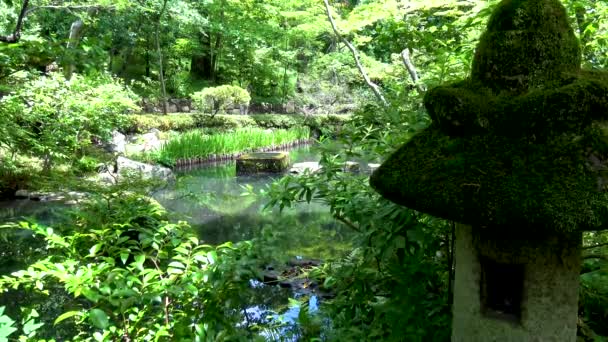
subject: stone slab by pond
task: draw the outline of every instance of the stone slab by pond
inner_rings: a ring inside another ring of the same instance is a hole
[[[247,153],[237,158],[236,163],[236,175],[247,175],[261,173],[280,173],[286,171],[289,167],[290,164],[289,153],[285,152],[261,152],[257,153]]]
[[[300,163],[294,163],[290,169],[288,173],[298,175],[304,174],[307,169],[310,173],[318,172],[321,168],[319,162],[302,162]]]

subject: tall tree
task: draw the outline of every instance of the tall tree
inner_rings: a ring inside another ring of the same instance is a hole
[[[338,39],[342,41],[347,47],[350,51],[355,61],[356,66],[364,80],[367,85],[378,99],[384,106],[388,106],[388,103],[384,97],[380,88],[380,87],[371,80],[365,68],[362,64],[360,60],[359,54],[355,47],[340,33],[332,16],[328,0],[323,0],[325,5],[327,15],[333,30]]]

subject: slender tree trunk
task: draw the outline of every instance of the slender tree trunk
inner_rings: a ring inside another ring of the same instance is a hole
[[[160,23],[163,15],[166,9],[167,1],[168,0],[164,0],[162,8],[159,14],[157,24],[156,22],[155,35],[156,47],[159,58],[159,78],[161,86],[161,99],[163,114],[166,115],[167,113],[167,98],[165,82],[163,66],[163,60],[162,51],[160,45],[160,41],[159,37],[160,33]]]
[[[107,72],[110,73],[112,72],[113,68],[113,62],[114,56],[116,53],[116,48],[114,47],[113,46],[110,50],[109,54],[109,58]]]
[[[211,73],[212,71],[212,80],[215,84],[216,83],[219,61],[221,54],[222,38],[221,34],[218,34],[216,38],[215,45],[213,49],[214,53],[212,60]]]
[[[426,92],[426,88],[422,83],[421,85],[420,80],[416,69],[413,63],[412,64],[410,53],[408,48],[405,48],[401,53],[402,60],[411,77],[413,82],[421,94],[425,92]]]
[[[591,23],[586,16],[587,11],[583,5],[578,5],[575,10],[575,15],[578,28],[581,48],[584,57],[586,53],[587,42],[588,44],[590,36],[585,32],[590,23]]]
[[[283,77],[282,93],[282,97],[281,104],[284,105],[285,105],[286,98],[287,96],[287,80],[289,63],[285,63]]]
[[[17,21],[15,29],[12,34],[7,35],[3,36],[0,36],[0,42],[3,42],[9,44],[17,43],[20,40],[23,21],[27,12],[29,4],[29,0],[24,0],[22,4],[21,10]]]
[[[330,7],[328,0],[323,0],[325,5],[327,15],[333,30],[336,36],[345,44],[352,54],[358,69],[365,81],[365,82],[372,91],[377,98],[384,106],[388,106],[388,103],[382,94],[380,87],[371,80],[368,75],[364,66],[361,64],[358,52],[352,44],[344,37],[340,34],[331,14]]]
[[[67,46],[68,61],[64,65],[64,71],[65,77],[69,80],[76,69],[74,61],[74,53],[73,53],[78,46],[81,40],[86,27],[82,18],[79,18],[71,24]],[[81,8],[87,10],[87,15],[92,16],[96,14],[100,9],[99,7],[95,6]]]
[[[78,45],[83,33],[84,29],[84,23],[81,18],[79,18],[71,24],[68,41],[66,48],[67,48],[66,52],[68,55],[68,60],[64,64],[64,75],[67,80],[71,79],[71,77],[75,70],[74,57],[72,53]]]
[[[211,54],[211,80],[216,84],[217,75],[219,67],[219,62],[221,55],[222,41],[223,39],[221,31],[216,33],[216,38],[214,46],[211,47],[211,42],[210,40]],[[225,0],[222,0],[222,4],[220,13],[219,18],[220,27],[222,27],[224,23],[225,14],[223,9],[226,5]]]
[[[150,38],[148,33],[146,36],[146,40],[145,59],[145,73],[146,77],[150,77],[151,71],[151,66],[150,47]]]

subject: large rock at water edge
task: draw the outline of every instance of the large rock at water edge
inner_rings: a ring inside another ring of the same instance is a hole
[[[172,171],[168,168],[157,165],[152,165],[139,162],[131,160],[122,156],[117,158],[116,165],[116,173],[121,174],[132,172],[139,173],[142,177],[146,179],[155,178],[167,181],[175,181],[175,176]]]
[[[126,136],[123,134],[117,131],[113,131],[112,134],[110,141],[105,145],[106,152],[107,151],[111,153],[121,154],[125,154],[126,152]]]

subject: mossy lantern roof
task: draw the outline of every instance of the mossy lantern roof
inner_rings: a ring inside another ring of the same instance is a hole
[[[433,123],[391,155],[370,178],[371,185],[386,198],[405,206],[443,218],[490,229],[508,229],[512,231],[555,233],[606,229],[608,220],[608,73],[582,70],[579,44],[568,21],[565,9],[557,0],[504,0],[496,8],[477,46],[470,77],[462,81],[434,88],[425,94],[424,103]]]

